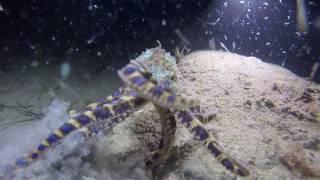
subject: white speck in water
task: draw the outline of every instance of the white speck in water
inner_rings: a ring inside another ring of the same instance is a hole
[[[232,48],[233,50],[232,51],[234,52],[236,45],[235,46],[235,41],[233,41],[232,44]]]
[[[162,26],[166,26],[166,20],[164,19],[162,19],[162,23],[161,21]]]
[[[266,2],[262,3],[267,6],[270,5]]]
[[[53,35],[51,38],[54,42],[56,39]]]
[[[272,43],[268,42],[264,45],[268,46],[271,45],[271,44]]]
[[[216,21],[212,22],[207,22],[208,25],[216,26],[215,25],[222,19],[218,18],[217,17]]]
[[[10,50],[8,46],[5,46],[2,48],[4,52],[9,52],[9,50]]]
[[[307,10],[305,5],[305,1],[303,0],[297,0],[296,3],[296,19],[298,26],[299,33],[300,32],[306,32],[308,31],[308,27]]]
[[[60,75],[62,79],[67,79],[69,76],[71,72],[71,64],[70,66],[69,62],[65,62],[61,64],[60,69]]]
[[[314,27],[320,30],[320,16],[319,16],[315,19],[314,23]]]
[[[215,39],[213,38],[209,40],[209,46],[212,50],[216,50],[216,46]]]
[[[244,1],[240,1],[241,4],[244,4],[246,2]]]
[[[284,67],[286,62],[286,59],[283,60],[285,61],[283,61],[281,66]]]
[[[39,65],[39,62],[35,60],[31,62],[30,66],[35,68],[36,67],[40,66]]]
[[[97,53],[97,56],[102,56],[102,54],[99,50]]]
[[[319,62],[318,62],[314,63],[314,64],[310,73],[309,77],[312,79],[313,79],[315,75],[318,70],[319,66]]]
[[[221,47],[227,52],[231,52],[230,51],[226,46],[224,43],[220,42]]]

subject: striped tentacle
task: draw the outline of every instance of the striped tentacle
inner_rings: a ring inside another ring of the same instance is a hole
[[[162,131],[162,135],[158,149],[154,152],[153,152],[151,156],[146,158],[145,161],[146,166],[152,169],[158,167],[162,161],[166,158],[168,152],[173,142],[176,130],[176,122],[173,115],[170,111],[169,109],[165,109],[155,105],[156,109],[159,114],[160,118],[160,122]]]
[[[129,64],[120,70],[118,73],[123,82],[128,86],[135,91],[142,97],[164,108],[171,108],[184,110],[199,103],[194,100],[188,99],[179,95],[176,95],[172,92],[167,90],[167,89],[160,85],[155,84],[150,78],[149,75],[151,73],[144,71],[146,69],[139,67],[138,63],[133,64]]]
[[[75,116],[84,112],[84,111],[91,110],[95,110],[95,109],[103,107],[105,104],[109,104],[113,101],[115,101],[123,96],[129,96],[125,94],[128,94],[133,93],[135,92],[129,92],[128,89],[126,89],[122,87],[121,87],[115,91],[110,95],[103,99],[100,99],[96,102],[88,104],[85,108],[78,112],[74,111],[74,115],[70,115],[71,117],[75,117]],[[91,137],[92,135],[97,134],[102,131],[107,129],[113,125],[109,124],[113,122],[111,122],[100,121],[93,124],[83,127],[79,129],[79,132],[83,133],[83,135],[87,138]],[[116,117],[112,117],[115,118],[117,118],[122,119],[126,117],[126,114],[121,114]],[[136,94],[135,97],[137,97]]]
[[[224,152],[222,147],[218,144],[216,139],[202,126],[202,123],[189,112],[187,111],[183,111],[175,110],[174,113],[175,118],[187,128],[191,131],[193,135],[197,138],[204,144],[211,154],[213,154],[216,159],[227,169],[236,174],[242,176],[247,176],[249,175],[249,171],[243,166]]]
[[[96,107],[91,109],[92,110],[87,110],[80,114],[70,119],[52,133],[38,145],[36,149],[35,149],[25,156],[16,160],[15,164],[14,162],[15,167],[23,167],[27,166],[31,163],[39,158],[45,152],[51,147],[61,141],[64,137],[77,130],[81,128],[89,126],[96,123],[100,121],[106,121],[106,128],[114,125],[118,123],[125,117],[137,106],[141,105],[145,101],[138,97],[137,93],[131,91],[124,95],[116,98],[108,103]]]

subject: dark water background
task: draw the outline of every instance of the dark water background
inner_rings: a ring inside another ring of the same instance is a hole
[[[232,51],[232,44],[235,44],[234,52],[244,55],[256,56],[264,61],[282,65],[300,76],[308,77],[315,62],[320,62],[320,29],[314,25],[320,14],[320,2],[315,0],[305,0],[308,25],[308,33],[302,33],[298,31],[296,20],[296,1],[276,0],[255,1],[251,0],[221,0],[213,1],[205,0],[201,1],[191,0],[164,0],[160,1],[148,0],[25,0],[0,0],[0,71],[6,72],[23,64],[27,65],[35,61],[41,65],[68,61],[72,64],[90,64],[98,71],[104,70],[108,65],[118,69],[146,48],[157,46],[156,40],[160,41],[165,49],[173,51],[175,47],[187,46],[193,50],[209,49],[209,41],[214,39],[217,49],[222,49],[221,42]],[[320,82],[320,74],[319,69],[314,77],[316,81]],[[188,40],[181,39],[181,34]]]

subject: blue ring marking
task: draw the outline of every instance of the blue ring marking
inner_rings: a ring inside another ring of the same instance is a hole
[[[212,153],[213,153],[216,158],[218,156],[222,153],[211,143],[213,142],[209,143],[208,148],[211,152]]]
[[[64,135],[68,134],[74,130],[75,130],[75,128],[72,124],[66,123],[64,124],[59,128],[63,133]]]
[[[112,114],[105,108],[100,107],[100,108],[95,109],[93,112],[93,113],[96,117],[98,119],[106,119],[112,116]]]
[[[129,75],[136,71],[137,69],[135,67],[131,66],[128,66],[124,68],[123,73],[125,75]]]
[[[24,167],[28,165],[28,161],[24,158],[20,158],[16,160],[15,163],[16,165]]]
[[[237,175],[238,174],[241,176],[246,176],[247,174],[248,173],[244,172],[240,169],[238,169],[237,171]]]
[[[234,167],[233,166],[230,160],[229,159],[225,159],[220,162],[224,165],[222,166],[224,166],[229,170],[231,170],[232,171]]]
[[[91,119],[87,116],[83,114],[78,115],[80,116],[75,117],[76,120],[83,126],[84,126],[90,123]]]
[[[167,100],[169,102],[167,103],[173,104],[176,98],[175,95],[170,95]]]
[[[181,111],[178,116],[182,121],[182,123],[190,123],[192,120],[193,119],[190,115],[190,114],[184,111]]]
[[[33,159],[36,159],[40,156],[36,153],[32,153],[30,157]]]
[[[52,133],[48,136],[47,141],[51,144],[52,144],[58,141],[59,139],[59,138],[56,134]]]
[[[115,99],[111,101],[111,105],[114,105],[112,106],[118,105],[121,100],[119,99]]]
[[[163,93],[164,91],[164,88],[160,86],[157,86],[151,90],[154,97],[155,96],[159,98]]]
[[[40,144],[37,148],[38,151],[44,151],[47,147],[42,144]]]
[[[116,109],[115,110],[116,114],[121,114],[127,111],[127,109],[128,111],[130,107],[128,103],[126,103],[122,105]]]
[[[135,77],[131,79],[132,83],[138,86],[140,86],[146,83],[147,81],[148,83],[148,80],[141,76],[137,76],[139,77]]]
[[[200,141],[202,141],[208,138],[208,134],[204,128],[200,126],[197,126],[193,128],[192,131],[192,132],[195,131],[197,135],[198,137],[199,135]]]

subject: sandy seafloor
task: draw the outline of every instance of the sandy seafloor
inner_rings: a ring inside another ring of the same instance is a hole
[[[200,100],[205,114],[214,117],[204,125],[218,140],[227,153],[247,167],[250,172],[250,177],[244,178],[236,177],[222,167],[202,145],[192,138],[191,134],[182,126],[178,125],[175,141],[173,147],[171,161],[166,162],[160,169],[158,178],[167,179],[307,179],[320,179],[320,86],[297,76],[289,71],[278,66],[265,63],[253,57],[246,57],[235,54],[215,51],[199,51],[186,56],[178,65],[178,80],[179,92]],[[94,100],[105,97],[122,84],[114,71],[108,71],[97,73],[93,72],[89,67],[74,67],[70,77],[64,81],[59,80],[59,66],[40,65],[36,68],[27,68],[23,73],[21,67],[7,73],[0,72],[0,104],[13,105],[17,103],[25,105],[31,105],[34,112],[46,114],[41,120],[15,125],[0,132],[0,177],[4,179],[3,165],[12,162],[36,145],[52,130],[62,124],[68,117],[67,111],[71,108],[77,109]],[[70,136],[40,160],[34,163],[30,167],[16,171],[15,179],[153,179],[149,171],[145,169],[143,158],[149,145],[156,144],[159,139],[159,118],[152,105],[147,104],[111,130],[105,133],[86,140],[76,134]],[[0,124],[26,119],[26,117],[5,108],[0,108]],[[178,156],[186,156],[177,160]]]

